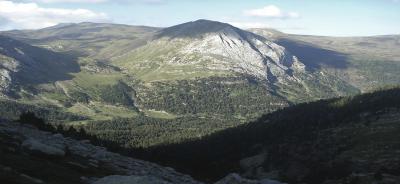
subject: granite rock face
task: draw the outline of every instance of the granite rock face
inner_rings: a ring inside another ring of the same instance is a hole
[[[149,43],[150,48],[162,48],[174,46],[179,49],[172,55],[167,54],[159,57],[171,65],[194,65],[204,63],[205,69],[212,71],[228,71],[253,76],[262,80],[267,80],[271,82],[276,82],[297,81],[297,77],[291,74],[296,73],[305,73],[305,65],[283,47],[258,35],[235,27],[224,23],[205,20],[199,20],[163,29],[159,34],[159,38]]]

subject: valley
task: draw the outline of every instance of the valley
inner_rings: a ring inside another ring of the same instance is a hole
[[[85,116],[87,120],[67,123],[78,126],[95,123],[97,121],[111,121],[116,118],[136,120],[141,116],[167,121],[171,119],[191,117],[203,117],[210,121],[227,121],[212,125],[217,127],[215,131],[250,121],[265,113],[271,112],[289,105],[321,99],[351,95],[388,85],[397,84],[397,70],[398,58],[395,53],[382,56],[371,57],[360,66],[360,50],[365,49],[362,45],[355,49],[360,39],[349,39],[335,44],[327,45],[329,39],[340,40],[340,39],[305,36],[289,35],[271,30],[243,30],[224,23],[205,20],[199,20],[163,29],[150,27],[87,23],[73,24],[64,24],[39,30],[2,32],[3,37],[16,44],[3,46],[2,56],[10,60],[3,63],[2,96],[18,102],[59,107],[65,112]],[[49,54],[60,58],[49,58],[72,66],[60,67],[67,71],[56,71],[44,62]],[[194,133],[184,139],[202,136],[212,132],[195,132],[208,127],[211,123],[206,123],[199,127],[194,121],[190,131]],[[378,45],[379,51],[394,45],[389,41],[380,43],[378,39],[366,38],[365,42]],[[28,74],[24,67],[31,60],[44,64]],[[349,44],[352,52],[347,53],[334,46],[344,42]],[[50,54],[29,53],[31,49],[41,50]],[[387,62],[387,68],[379,68],[374,65],[383,66],[381,62]],[[42,77],[53,81],[40,81],[40,76],[46,74]],[[25,54],[23,59],[20,53],[12,49],[17,49]],[[377,76],[385,69],[384,76]],[[37,82],[33,83],[29,79],[36,78]],[[320,44],[311,46],[310,42]],[[54,70],[54,74],[46,73]],[[51,76],[56,74],[65,76]]]
[[[400,37],[396,35],[365,37],[326,37],[288,34],[269,29],[241,29],[226,23],[207,20],[199,20],[164,28],[88,22],[81,23],[61,24],[43,29],[4,31],[0,32],[0,117],[7,122],[18,121],[22,113],[31,112],[53,127],[71,128],[84,131],[88,135],[96,138],[92,143],[122,154],[170,166],[199,180],[210,183],[216,181],[233,172],[240,172],[246,177],[258,180],[268,178],[291,183],[344,183],[355,178],[354,172],[363,174],[360,180],[388,180],[399,181],[399,166],[390,162],[399,159],[393,153],[398,150],[398,86],[400,82]],[[378,164],[373,163],[374,157],[381,158]],[[341,172],[332,177],[329,172]],[[311,172],[317,168],[324,168],[317,172]],[[340,171],[342,167],[353,169]],[[374,178],[376,173],[380,174],[378,178]],[[365,139],[372,140],[366,144]]]

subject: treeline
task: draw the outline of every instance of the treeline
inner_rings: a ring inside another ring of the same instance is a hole
[[[142,149],[125,148],[116,142],[109,140],[98,138],[98,136],[89,133],[82,127],[66,126],[63,124],[51,124],[47,122],[42,118],[38,117],[35,113],[28,111],[22,113],[16,121],[22,124],[27,124],[32,125],[41,130],[54,133],[60,133],[65,136],[73,138],[79,140],[88,140],[94,145],[105,147],[111,151],[123,154],[128,156],[132,156],[134,154],[139,153],[143,153]]]
[[[64,121],[62,122],[72,121],[85,120],[89,118],[82,116],[70,113],[64,112],[59,108],[54,106],[43,106],[45,105],[40,106],[20,103],[15,101],[2,99],[0,101],[0,117],[6,119],[17,119],[22,113],[27,112],[32,112],[38,116],[39,117],[44,119],[48,121]]]
[[[123,105],[129,107],[134,107],[134,104],[133,99],[131,94],[135,93],[134,92],[131,88],[121,81],[118,82],[118,83],[114,85],[104,86],[105,87],[99,86],[98,88],[99,92],[99,96],[101,100],[102,101],[111,104],[118,104]]]
[[[96,85],[96,88],[91,89],[89,93],[84,93],[86,92],[76,90],[69,93],[70,97],[68,100],[70,104],[78,102],[83,103],[88,103],[92,100],[100,101],[105,103],[117,105],[122,105],[137,110],[134,104],[135,91],[124,83],[123,81],[119,81],[115,84],[111,85]]]
[[[212,77],[207,79],[185,80],[181,80],[174,83],[168,82],[154,82],[151,87],[142,87],[138,89],[137,95],[141,106],[146,109],[165,110],[178,114],[197,114],[202,113],[228,115],[230,116],[236,114],[243,116],[258,116],[264,113],[271,112],[277,109],[287,106],[288,102],[283,98],[276,95],[272,95],[272,90],[269,90],[265,82],[243,77],[234,77],[228,78]]]
[[[91,134],[98,136],[98,138],[105,140],[110,140],[119,144],[127,148],[146,148],[161,144],[169,144],[182,142],[195,139],[211,134],[217,131],[231,127],[237,126],[241,123],[236,119],[227,117],[187,116],[170,119],[164,119],[148,117],[143,114],[140,114],[133,118],[116,118],[112,120],[98,121],[90,121],[83,127]]]

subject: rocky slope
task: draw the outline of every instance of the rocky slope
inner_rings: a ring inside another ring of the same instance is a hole
[[[64,137],[60,134],[54,134],[47,132],[41,131],[34,127],[13,122],[13,123],[2,120],[0,123],[0,159],[0,181],[10,183],[81,183],[108,184],[126,181],[130,181],[130,183],[159,183],[165,184],[174,183],[179,184],[200,183],[189,176],[176,172],[171,168],[167,168],[151,163],[119,155],[108,151],[104,148],[91,145],[89,141],[78,141],[70,138]]]
[[[203,20],[183,24],[161,30],[157,36],[162,39],[153,44],[166,44],[162,41],[169,43],[182,45],[180,42],[185,42],[185,37],[190,43],[186,44],[171,58],[165,58],[165,62],[176,64],[188,64],[201,63],[203,58],[207,58],[212,61],[205,66],[205,70],[224,70],[236,72],[249,75],[272,82],[272,80],[297,80],[289,73],[298,72],[304,72],[304,65],[299,61],[284,48],[260,36],[239,29],[228,24]],[[192,59],[195,55],[202,58],[196,60]]]

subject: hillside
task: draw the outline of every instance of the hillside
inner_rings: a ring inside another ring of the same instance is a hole
[[[50,51],[39,47],[32,46],[30,45],[5,36],[0,36],[0,57],[1,61],[0,66],[0,91],[6,94],[11,92],[11,95],[16,95],[18,91],[26,90],[36,85],[50,83],[58,81],[71,79],[72,77],[69,73],[80,71],[79,66],[76,61],[72,56]]]
[[[400,56],[400,37],[397,35],[391,35],[367,37],[330,37],[306,35],[292,35],[268,29],[251,29],[250,31],[268,38],[281,45],[291,52],[304,62],[309,69],[323,71],[341,79],[364,92],[370,90],[380,87],[384,84],[387,85],[394,85],[398,84],[400,80],[399,76]]]
[[[376,183],[398,183],[400,179],[399,153],[400,149],[400,89],[396,88],[351,97],[347,97],[301,104],[286,108],[264,116],[253,122],[234,128],[221,131],[206,137],[180,144],[160,146],[149,149],[143,156],[151,160],[166,164],[193,174],[194,176],[215,179],[221,177],[226,173],[240,171],[244,176],[254,178],[272,178],[291,183],[325,184],[332,183],[351,183],[355,184]]]
[[[38,30],[22,30],[2,32],[1,34],[9,36],[30,44],[60,52],[68,52],[76,56],[94,58],[100,60],[106,60],[114,56],[117,56],[122,54],[146,43],[147,38],[148,39],[152,37],[150,36],[160,28],[140,26],[132,26],[116,24],[94,23],[85,22],[76,24],[62,24]]]

